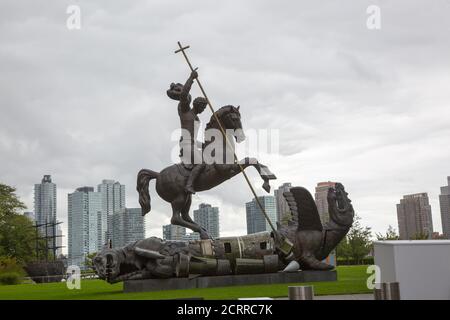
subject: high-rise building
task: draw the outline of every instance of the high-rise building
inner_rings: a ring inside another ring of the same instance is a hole
[[[272,231],[269,223],[266,219],[259,206],[256,200],[254,199],[250,202],[246,203],[246,212],[247,230],[247,234],[250,234],[265,231]],[[275,226],[277,217],[276,210],[276,202],[274,196],[262,196],[257,198],[258,199],[273,225]]]
[[[315,201],[316,205],[322,225],[330,221],[328,206],[328,202],[327,197],[329,188],[334,188],[336,183],[334,182],[328,181],[326,182],[319,182],[315,189]],[[334,249],[330,254],[324,261],[326,264],[336,265],[336,255]]]
[[[437,240],[442,240],[447,239],[444,234],[440,234],[439,232],[433,232],[432,237],[432,239]]]
[[[163,239],[166,240],[183,240],[183,239],[186,235],[186,228],[176,225],[171,224],[167,225],[163,225]]]
[[[134,242],[145,238],[145,232],[144,219],[141,208],[125,208],[117,211],[113,214],[113,218],[112,247],[121,247],[125,246]]]
[[[103,231],[102,224],[102,194],[99,192],[94,192],[94,187],[82,187],[77,189],[72,193],[68,194],[68,250],[69,260],[71,264],[83,267],[87,255],[91,253],[97,252],[102,249],[103,245],[102,232]]]
[[[439,196],[440,208],[442,224],[442,228],[443,234],[446,239],[450,239],[450,176],[448,177],[447,178],[447,186],[444,186],[440,188],[441,192]]]
[[[416,194],[406,195],[401,199],[399,204],[397,204],[397,212],[399,231],[399,238],[403,240],[414,239],[424,237],[431,239],[433,232],[433,227],[431,209],[427,193],[418,193]]]
[[[319,182],[316,187],[315,190],[315,201],[318,211],[320,219],[323,225],[327,222],[329,221],[328,202],[327,197],[329,188],[334,188],[336,183],[334,182],[329,181],[327,182]]]
[[[276,201],[277,221],[281,223],[281,224],[285,223],[287,218],[285,217],[290,217],[290,209],[283,195],[284,192],[288,192],[292,186],[291,183],[283,183],[279,188],[274,191],[274,194]]]
[[[102,241],[105,245],[109,240],[112,240],[112,232],[113,224],[112,226],[113,215],[116,211],[120,211],[126,207],[125,198],[125,186],[114,180],[103,180],[101,184],[98,185],[98,192],[101,193],[102,203]]]
[[[24,216],[28,218],[29,220],[33,222],[35,221],[35,217],[34,212],[24,212]]]
[[[57,188],[56,184],[52,182],[51,175],[44,175],[42,180],[40,184],[35,184],[34,189],[34,203],[35,221],[37,225],[40,225],[39,230],[42,236],[47,236],[49,248],[53,246],[53,241],[52,237],[56,235],[56,229],[55,224],[57,221]]]
[[[181,240],[186,241],[200,240],[200,236],[198,232],[194,232],[187,234],[183,236]]]
[[[55,245],[55,236],[57,235],[56,228],[56,184],[53,183],[51,175],[44,175],[40,183],[34,185],[34,222],[39,226],[38,228],[40,235],[47,238],[48,248],[53,248]]]
[[[209,204],[202,203],[197,210],[194,210],[194,221],[198,224],[205,229],[212,238],[218,238],[220,235],[219,212],[219,207],[213,207]]]

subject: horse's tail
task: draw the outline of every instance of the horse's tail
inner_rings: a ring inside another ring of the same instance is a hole
[[[149,192],[149,184],[150,180],[158,177],[160,173],[147,169],[143,169],[138,172],[137,178],[137,186],[136,188],[139,194],[139,202],[142,209],[142,214],[143,216],[151,210],[151,200]]]

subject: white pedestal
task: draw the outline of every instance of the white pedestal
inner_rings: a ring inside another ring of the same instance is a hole
[[[400,240],[396,241],[375,241],[374,246],[375,264],[381,268],[381,282],[399,282],[400,290],[400,296],[402,300],[411,299],[450,299],[450,240]]]

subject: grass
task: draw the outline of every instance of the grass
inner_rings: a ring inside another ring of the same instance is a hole
[[[180,290],[171,290],[154,292],[132,293],[122,293],[123,283],[109,284],[101,280],[82,280],[80,290],[69,290],[64,283],[32,284],[8,285],[0,286],[0,300],[19,300],[52,299],[59,300],[72,299],[95,300],[134,299],[144,300],[155,299],[168,299],[198,297],[202,297],[206,299],[236,299],[240,297],[283,297],[287,296],[288,286],[293,284],[258,285]],[[330,282],[316,282],[312,283],[316,295],[328,295],[369,293],[373,292],[366,287],[366,280],[368,276],[366,272],[367,266],[340,266],[337,268],[338,276],[338,281]]]

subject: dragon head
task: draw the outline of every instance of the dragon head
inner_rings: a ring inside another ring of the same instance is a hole
[[[121,261],[118,253],[115,249],[105,248],[93,258],[93,266],[100,279],[103,279],[109,282],[111,282],[120,275],[120,267]]]
[[[351,201],[348,197],[348,194],[345,190],[344,186],[340,183],[336,183],[334,188],[329,188],[327,197],[329,208],[330,219],[339,225],[344,226],[348,226],[352,225],[354,217],[354,210]]]

